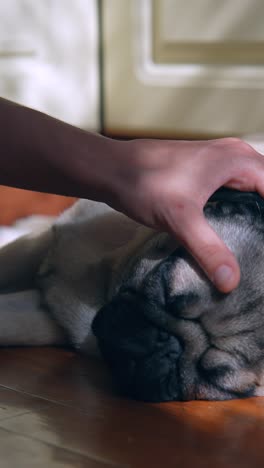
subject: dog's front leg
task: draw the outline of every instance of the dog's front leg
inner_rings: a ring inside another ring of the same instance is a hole
[[[6,294],[0,294],[0,346],[32,346],[55,345],[62,345],[67,344],[67,340],[63,331],[57,323],[41,305],[40,296],[38,290],[28,290]]]

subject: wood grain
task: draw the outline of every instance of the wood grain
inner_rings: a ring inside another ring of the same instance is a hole
[[[254,468],[263,466],[262,441],[264,437],[264,398],[255,398],[222,402],[190,402],[186,403],[174,402],[163,404],[150,404],[128,400],[118,395],[105,365],[100,360],[83,358],[70,350],[52,348],[10,349],[0,349],[0,453],[4,443],[4,454],[10,466],[44,466],[47,461],[50,468],[59,466],[74,467],[100,467],[106,466],[152,468],[183,466],[185,468],[194,467],[222,468],[231,467]],[[30,451],[38,456],[40,465],[27,465]],[[23,445],[23,450],[19,452],[19,463],[16,450]]]

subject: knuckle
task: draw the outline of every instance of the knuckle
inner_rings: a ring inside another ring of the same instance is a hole
[[[235,145],[239,145],[242,140],[236,137],[224,137],[226,138],[221,138],[213,140],[211,140],[211,144],[214,146],[224,146]]]
[[[238,140],[237,144],[236,144],[239,151],[244,152],[244,153],[249,155],[256,154],[256,152],[253,147],[246,142],[247,141],[242,140]]]
[[[233,148],[232,149],[240,153],[252,154],[256,151],[245,141],[237,137],[228,137],[216,140],[213,141],[215,146],[219,147],[223,147],[225,149]]]
[[[236,145],[238,146],[242,144],[243,143],[245,143],[240,138],[234,137],[227,137],[223,139],[224,144],[229,145]]]

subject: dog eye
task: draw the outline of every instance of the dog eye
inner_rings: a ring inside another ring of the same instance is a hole
[[[187,293],[176,295],[170,298],[167,304],[167,312],[172,315],[175,316],[180,316],[185,312],[191,307],[193,310],[193,306],[198,305],[200,297],[197,293],[192,292],[188,292],[190,293]]]

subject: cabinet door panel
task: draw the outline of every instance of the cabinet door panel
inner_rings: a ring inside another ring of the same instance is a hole
[[[10,99],[40,110],[66,121],[87,128],[98,129],[98,65],[97,60],[98,38],[97,0],[9,0],[0,2],[0,95]]]
[[[149,134],[179,136],[220,136],[264,131],[264,2],[260,0],[182,0],[105,0],[103,4],[104,88],[104,121],[106,132],[123,134]]]

